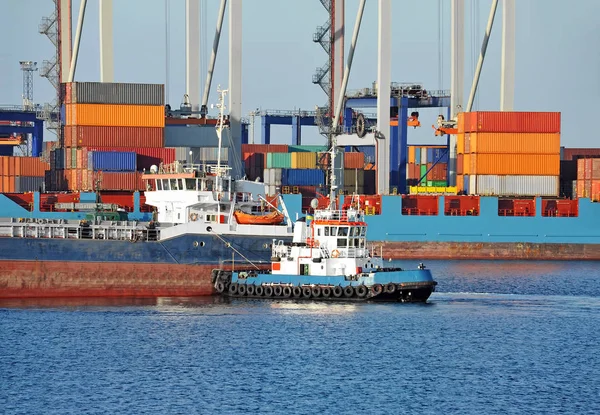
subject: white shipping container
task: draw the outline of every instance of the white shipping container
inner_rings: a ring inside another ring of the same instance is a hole
[[[420,164],[427,164],[427,149],[426,147],[422,147],[420,151],[421,151],[421,157]]]
[[[557,197],[559,193],[559,176],[554,176],[496,175],[471,175],[469,178],[469,184],[468,193],[472,195],[479,195],[484,196],[488,195],[509,196],[550,196]]]
[[[281,186],[282,184],[282,169],[280,168],[266,168],[263,173],[264,183],[268,185]]]
[[[217,163],[218,152],[216,147],[175,147],[175,159],[180,161],[191,162],[196,164],[209,163]],[[221,162],[228,163],[228,148],[221,148]],[[190,150],[192,153],[190,156]]]

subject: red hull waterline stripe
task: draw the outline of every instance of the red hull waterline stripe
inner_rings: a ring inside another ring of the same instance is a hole
[[[179,296],[207,296],[215,294],[211,281],[211,272],[217,265],[188,265],[144,263],[67,262],[37,261],[0,261],[0,298],[63,297],[156,297]]]

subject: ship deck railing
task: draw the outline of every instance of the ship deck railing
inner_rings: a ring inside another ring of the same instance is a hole
[[[17,238],[54,239],[83,239],[106,240],[116,240],[136,242],[141,241],[151,241],[159,239],[159,229],[149,229],[139,223],[133,222],[104,221],[98,224],[90,224],[87,226],[83,226],[79,223],[62,223],[45,220],[38,222],[0,222],[0,237]]]
[[[344,222],[354,222],[363,220],[363,212],[356,210],[352,211],[344,210],[316,210],[314,213],[314,220],[326,220]]]

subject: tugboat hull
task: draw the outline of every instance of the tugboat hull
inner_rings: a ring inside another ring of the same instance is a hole
[[[437,285],[428,269],[409,270],[393,269],[383,270],[350,278],[342,275],[322,277],[294,275],[285,275],[247,271],[230,272],[213,270],[215,290],[225,296],[240,298],[283,299],[296,299],[327,301],[379,301],[402,302],[426,302]]]

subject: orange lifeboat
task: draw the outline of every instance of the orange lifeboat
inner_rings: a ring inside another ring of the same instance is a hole
[[[276,211],[267,214],[261,215],[257,215],[246,213],[239,210],[234,212],[234,216],[239,224],[253,224],[272,225],[276,225],[282,223],[284,216],[280,213]]]

